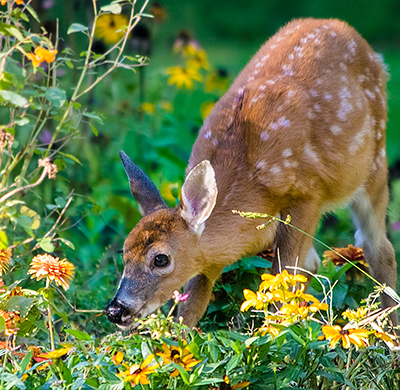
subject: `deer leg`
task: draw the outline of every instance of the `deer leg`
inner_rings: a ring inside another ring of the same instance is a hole
[[[199,274],[187,282],[184,288],[184,294],[188,293],[189,295],[187,299],[179,304],[178,311],[178,317],[182,316],[184,324],[191,328],[194,327],[203,315],[206,310],[210,300],[215,280],[211,280],[205,274]]]
[[[275,256],[271,272],[274,274],[281,272],[287,266],[293,266],[297,265],[301,268],[304,268],[313,273],[317,271],[319,263],[319,258],[315,250],[312,245],[312,238],[290,226],[280,223],[278,227],[274,242]],[[281,212],[281,218],[285,219],[287,214],[291,216],[291,224],[301,230],[313,236],[315,233],[320,214],[320,205],[310,201],[301,203],[290,209]],[[288,272],[294,273],[293,269]]]
[[[388,175],[377,172],[374,176],[374,186],[358,192],[357,196],[352,202],[350,206],[354,223],[356,228],[355,239],[355,245],[363,248],[364,256],[370,267],[371,275],[381,283],[383,283],[395,290],[396,289],[397,269],[397,264],[395,258],[395,253],[392,245],[387,238],[385,221],[386,217],[386,210],[388,202],[388,190],[386,178]],[[396,302],[391,299],[387,294],[382,294],[381,299],[383,307],[393,306]],[[394,325],[398,325],[398,315],[395,311],[390,317]]]

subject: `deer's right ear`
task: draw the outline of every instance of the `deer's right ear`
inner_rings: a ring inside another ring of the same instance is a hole
[[[144,216],[152,213],[158,209],[168,207],[165,203],[155,185],[141,169],[135,165],[123,151],[120,151],[120,157],[126,173],[129,179],[131,191],[135,199],[139,204],[141,213]]]
[[[181,215],[186,221],[194,232],[200,237],[205,225],[205,221],[209,218],[214,208],[217,197],[217,187],[214,170],[208,160],[204,160],[192,169],[189,173],[182,187],[181,196]]]

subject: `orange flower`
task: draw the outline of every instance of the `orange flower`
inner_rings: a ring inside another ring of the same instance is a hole
[[[117,352],[117,353],[113,355],[112,360],[113,362],[116,366],[121,364],[122,361],[124,356],[123,357],[123,353],[120,351]]]
[[[145,359],[141,365],[135,364],[130,367],[125,365],[130,368],[124,372],[119,373],[118,376],[123,377],[125,375],[124,382],[130,381],[133,387],[134,386],[140,383],[141,384],[146,385],[150,383],[147,377],[148,375],[153,373],[158,366],[158,363],[151,366],[148,366],[150,362],[154,359],[154,355],[151,354]]]
[[[157,353],[157,357],[158,356],[162,357],[164,364],[167,364],[172,362],[181,366],[187,371],[191,371],[194,366],[201,362],[200,361],[193,359],[193,354],[191,354],[189,349],[186,346],[183,350],[179,347],[172,346],[168,347],[164,342],[162,348],[164,353]],[[179,375],[179,372],[176,368],[170,375],[171,377],[175,377]]]
[[[51,282],[55,281],[57,285],[62,286],[66,291],[69,287],[69,282],[72,280],[74,273],[75,266],[66,260],[67,259],[60,260],[48,254],[38,255],[34,257],[31,263],[31,266],[28,272],[28,275],[32,275],[31,278],[35,278],[39,280],[45,277]]]
[[[8,249],[0,249],[0,276],[3,275],[3,271],[7,271],[10,263],[11,263],[11,250],[7,248]]]
[[[24,2],[23,0],[15,0],[15,1],[17,5],[21,5],[25,3]]]
[[[7,0],[0,0],[1,5],[3,5],[7,4]]]
[[[54,62],[55,58],[55,55],[59,52],[56,50],[48,50],[44,48],[40,47],[36,47],[35,50],[35,52],[36,58],[42,62],[45,61],[48,63]]]
[[[0,315],[3,319],[5,323],[5,328],[4,332],[5,336],[11,336],[17,334],[18,329],[16,326],[20,319],[19,315],[15,312],[7,312],[3,310],[0,309]]]
[[[323,255],[323,262],[324,266],[327,266],[329,259],[333,262],[335,266],[341,266],[347,264],[346,259],[352,262],[360,261],[365,260],[362,248],[356,247],[350,244],[345,248],[333,248],[337,253],[333,251],[325,251]]]
[[[362,329],[342,329],[338,324],[333,326],[323,326],[322,331],[326,339],[331,340],[330,345],[331,348],[334,348],[339,341],[341,341],[344,348],[349,349],[352,343],[358,347],[365,347],[368,339],[369,331]]]
[[[43,61],[47,61],[45,62],[50,63],[55,60],[55,55],[59,52],[56,50],[48,50],[44,48],[40,47],[36,47],[35,50],[35,54],[31,53],[27,53],[26,55],[35,67],[38,67]]]

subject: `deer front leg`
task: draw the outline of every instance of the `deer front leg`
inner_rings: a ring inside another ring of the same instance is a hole
[[[202,274],[199,274],[191,279],[185,286],[184,292],[189,294],[187,300],[180,302],[178,310],[178,317],[182,316],[184,324],[191,328],[195,326],[205,312],[211,297],[213,285],[215,281]]]
[[[307,270],[313,273],[317,271],[319,263],[317,258],[317,254],[312,246],[312,238],[306,235],[293,227],[280,223],[277,230],[274,243],[275,258],[272,267],[271,273],[276,274],[281,272],[288,266],[298,266]],[[281,212],[281,218],[285,219],[288,214],[291,218],[291,224],[297,228],[313,236],[315,233],[320,215],[320,204],[314,201],[310,201],[301,203],[290,209]],[[289,269],[290,274],[294,272],[294,269]]]

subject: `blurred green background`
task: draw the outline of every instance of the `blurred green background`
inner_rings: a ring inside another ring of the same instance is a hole
[[[400,259],[400,229],[397,223],[400,219],[400,0],[339,0],[335,1],[299,0],[242,1],[236,0],[204,0],[150,2],[147,12],[157,11],[159,16],[156,20],[144,19],[139,25],[129,43],[131,55],[142,54],[149,56],[149,64],[137,73],[119,68],[82,103],[101,117],[103,124],[96,124],[98,137],[85,122],[80,125],[81,137],[68,145],[66,151],[79,159],[80,164],[67,159],[65,169],[58,174],[56,183],[46,182],[38,191],[47,204],[58,204],[74,189],[76,197],[68,212],[70,227],[61,234],[75,245],[75,249],[62,248],[68,259],[76,265],[77,273],[69,295],[79,308],[102,309],[115,293],[124,263],[120,253],[125,236],[138,220],[140,215],[129,191],[128,182],[119,159],[119,150],[123,149],[153,180],[173,206],[174,200],[169,191],[169,184],[182,183],[192,144],[202,123],[201,110],[203,102],[214,102],[222,95],[221,91],[206,91],[203,83],[198,83],[190,90],[177,90],[175,86],[168,86],[167,67],[177,65],[180,59],[173,51],[174,42],[182,31],[190,35],[205,51],[211,66],[210,72],[217,70],[227,75],[229,85],[262,44],[280,28],[292,19],[302,17],[339,18],[354,26],[376,51],[382,54],[390,72],[390,80],[388,84],[389,112],[387,153],[391,169],[392,200],[390,204],[388,224],[394,227],[390,234]],[[59,17],[61,46],[72,48],[78,57],[88,44],[83,34],[67,35],[67,29],[73,23],[91,24],[92,1],[34,0],[31,5],[39,11],[42,23],[51,31]],[[319,236],[325,243],[338,247],[352,243],[352,229],[348,212],[341,210],[323,224]],[[84,315],[75,320],[100,333],[116,329],[105,320]],[[77,80],[68,73],[65,77],[60,73],[60,81],[66,85]],[[154,104],[154,112],[142,112],[143,102]],[[172,102],[172,111],[160,109],[163,102]],[[106,46],[99,41],[95,50],[105,50]],[[32,196],[31,203],[39,202],[39,197]],[[238,286],[238,290],[251,287],[247,284]],[[107,5],[107,1],[98,1],[99,5]],[[229,305],[228,298],[224,304]]]

